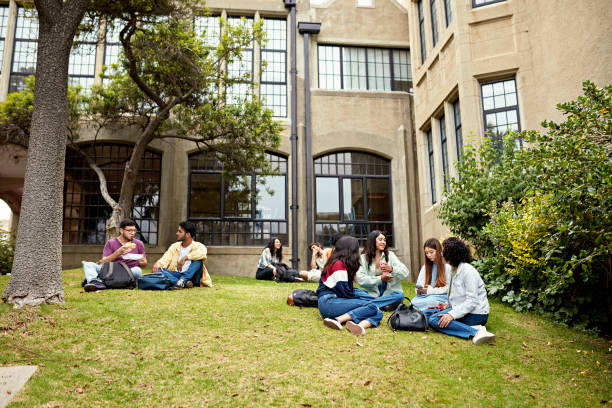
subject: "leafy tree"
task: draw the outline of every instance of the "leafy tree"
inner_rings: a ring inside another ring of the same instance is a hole
[[[39,19],[39,33],[36,72],[36,81],[28,143],[29,147],[18,233],[11,278],[2,295],[2,299],[16,306],[35,305],[45,302],[63,302],[63,288],[61,278],[61,255],[63,202],[62,197],[66,143],[68,66],[70,51],[77,28],[92,0],[34,0]]]
[[[478,248],[480,266],[490,294],[497,294],[518,310],[532,310],[552,313],[558,320],[582,327],[596,327],[607,331],[612,311],[610,289],[612,272],[612,85],[601,88],[586,80],[583,85],[584,95],[571,102],[557,105],[566,117],[562,123],[542,122],[545,132],[527,131],[507,136],[497,162],[487,162],[488,170],[459,167],[459,180],[453,180],[450,197],[443,204],[443,214],[453,214],[459,221],[452,227],[454,232],[486,248]],[[506,168],[508,177],[518,184],[517,173],[526,175],[519,189],[510,188],[498,178],[486,178],[492,174],[498,174],[509,158],[513,166]],[[469,208],[471,196],[479,197],[484,212]],[[488,195],[491,191],[506,192],[507,198],[501,199]],[[459,191],[457,182],[467,181],[469,188]],[[522,143],[523,149],[508,149],[518,142]],[[480,230],[475,229],[468,223],[478,221]],[[485,146],[480,157],[486,157],[488,151]]]

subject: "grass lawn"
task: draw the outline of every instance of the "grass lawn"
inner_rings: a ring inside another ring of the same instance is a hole
[[[517,313],[493,300],[487,328],[498,335],[493,345],[474,346],[472,342],[435,333],[392,332],[386,325],[387,312],[379,328],[368,330],[365,337],[355,337],[345,330],[338,332],[325,327],[316,309],[287,307],[285,300],[288,291],[301,287],[315,289],[315,283],[281,284],[237,277],[213,276],[214,287],[177,291],[109,290],[85,294],[80,285],[82,270],[64,270],[65,304],[14,311],[7,304],[0,304],[0,366],[35,364],[40,368],[13,400],[9,407],[195,407],[206,406],[233,407],[370,407],[374,406],[453,407],[599,407],[612,405],[612,342],[594,335],[569,329],[538,316]],[[4,290],[9,277],[1,276],[0,290]],[[406,293],[413,293],[413,284],[405,284]]]

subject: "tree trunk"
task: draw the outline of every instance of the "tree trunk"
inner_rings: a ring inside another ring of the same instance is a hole
[[[23,196],[14,261],[10,280],[2,296],[3,300],[17,307],[47,303],[63,302],[64,298],[61,273],[62,249],[63,186],[66,143],[68,62],[75,31],[91,0],[68,0],[64,2],[53,0],[35,0],[39,18],[39,37],[33,110]]]

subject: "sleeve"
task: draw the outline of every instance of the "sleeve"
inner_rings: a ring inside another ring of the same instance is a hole
[[[265,248],[262,252],[259,263],[259,265],[263,265],[263,268],[266,268],[272,266],[271,263],[271,253],[269,249],[270,248]]]
[[[365,254],[362,254],[360,258],[360,266],[356,274],[357,279],[357,283],[362,287],[367,288],[371,288],[378,287],[381,283],[381,276],[374,276],[370,275],[369,271],[369,267],[367,264],[367,258]]]
[[[452,303],[452,309],[449,313],[455,320],[463,317],[475,309],[478,304],[478,275],[476,271],[466,270],[463,281],[465,293],[465,299],[463,303],[456,305]]]
[[[193,242],[193,245],[188,255],[188,259],[194,261],[192,260],[197,260],[206,261],[207,257],[207,247],[202,244],[198,242]]]
[[[105,258],[109,256],[113,253],[114,253],[114,250],[112,249],[111,240],[108,240],[105,244],[102,255],[102,258]]]
[[[405,266],[393,252],[389,251],[389,263],[393,269],[392,274],[394,279],[401,280],[405,279],[408,276],[409,272],[408,268]]]
[[[447,284],[445,286],[441,287],[437,287],[429,286],[427,292],[427,294],[447,294],[448,292],[451,275],[451,270],[450,265],[446,264],[445,265],[444,269],[445,279]]]
[[[424,287],[425,283],[425,266],[424,264],[420,270],[415,286],[421,285],[419,286]],[[416,292],[416,286],[415,288],[415,294]]]
[[[159,262],[163,268],[169,268],[172,260],[172,253],[175,245],[178,244],[180,245],[180,243],[176,243],[171,245],[168,249],[157,262]]]

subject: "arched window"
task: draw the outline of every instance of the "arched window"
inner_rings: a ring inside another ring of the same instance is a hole
[[[102,197],[98,177],[79,154],[68,148],[66,155],[64,190],[64,219],[63,242],[71,244],[104,244],[106,239],[106,222],[113,210]],[[137,223],[138,232],[136,238],[142,240],[145,244],[156,245],[157,239],[159,212],[159,198],[161,174],[161,154],[147,149],[141,163],[138,181],[135,188],[131,218]],[[93,146],[83,146],[82,149],[98,164],[105,174],[108,190],[113,199],[118,200],[122,183],[125,164],[129,159],[132,152],[132,146],[112,143],[98,143]]]
[[[274,168],[278,169],[279,174],[264,176],[254,173],[246,176],[244,184],[231,184],[223,174],[223,165],[212,155],[197,153],[189,156],[189,180],[188,219],[197,225],[198,239],[208,245],[261,245],[266,243],[273,237],[278,237],[286,246],[288,242],[287,203],[287,158],[279,155],[268,153],[268,159]],[[250,194],[253,190],[257,194]]]
[[[358,238],[362,244],[370,231],[377,229],[387,231],[388,245],[393,246],[392,202],[391,192],[390,161],[368,153],[347,151],[349,152],[337,152],[321,156],[314,160],[315,188],[315,240],[328,245],[332,236],[337,233],[347,234]]]

